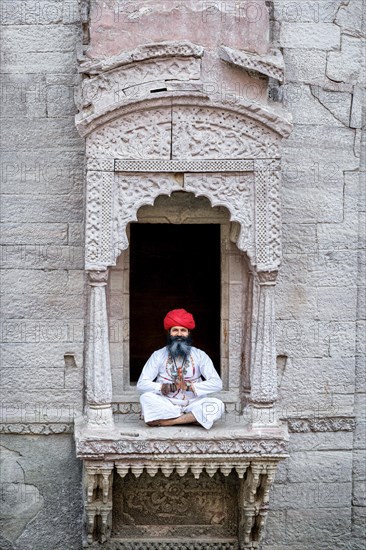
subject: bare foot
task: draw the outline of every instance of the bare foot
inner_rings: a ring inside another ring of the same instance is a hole
[[[148,422],[147,423],[148,425],[153,427],[162,426],[171,426],[176,425],[189,424],[193,423],[197,424],[197,421],[195,417],[192,413],[186,413],[188,414],[184,414],[179,417],[170,419],[161,419]]]

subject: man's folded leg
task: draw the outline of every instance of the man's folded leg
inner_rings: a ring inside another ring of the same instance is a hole
[[[211,428],[214,422],[221,418],[224,413],[225,408],[223,402],[217,398],[203,397],[193,401],[184,409],[186,413],[190,412],[193,414],[199,424],[200,424],[207,429]]]
[[[167,397],[151,392],[146,392],[140,396],[140,400],[142,411],[142,415],[146,423],[156,420],[176,418],[182,416],[182,411],[181,406],[174,405]]]

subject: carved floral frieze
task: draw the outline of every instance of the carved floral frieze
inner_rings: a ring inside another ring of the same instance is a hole
[[[356,422],[354,418],[340,417],[326,417],[324,418],[292,418],[288,419],[288,427],[290,432],[298,433],[321,432],[354,431]]]

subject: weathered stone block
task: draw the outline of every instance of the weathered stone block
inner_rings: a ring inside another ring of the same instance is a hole
[[[4,26],[3,33],[3,39],[11,51],[15,53],[22,52],[50,52],[54,51],[59,52],[74,51],[80,37],[81,30],[77,27],[62,25],[48,25],[44,26],[35,24],[37,25],[13,26]]]
[[[276,289],[276,314],[279,319],[286,319],[290,318],[297,319],[304,319],[315,318],[317,309],[316,298],[316,289],[302,285],[294,285],[286,284]]]
[[[25,391],[31,387],[34,389],[56,389],[64,387],[64,369],[53,368],[45,369],[38,368],[34,369],[24,368],[17,369],[11,368],[3,368],[1,371],[1,375],[3,388],[16,388],[19,390]]]
[[[83,269],[84,265],[84,251],[82,247],[73,245],[39,244],[12,244],[1,246],[1,263],[4,268],[33,269]]]
[[[93,3],[90,16],[91,20],[89,56],[97,58],[114,55],[124,50],[130,50],[143,43],[157,43],[172,37],[177,41],[187,40],[203,45],[212,50],[218,45],[224,44],[230,47],[245,49],[259,53],[267,53],[269,34],[269,23],[268,10],[263,0],[258,0],[254,3],[243,0],[240,4],[232,0],[224,2],[197,2],[193,0],[185,0],[183,4],[177,0],[153,0],[137,1],[131,4],[122,3],[117,5],[108,4],[99,0]],[[115,40],[115,35],[119,35],[119,40]]]
[[[47,271],[22,269],[22,270],[9,269],[1,272],[1,286],[4,294],[16,295],[29,294],[31,288],[32,294],[45,295],[82,295],[84,292],[84,272],[71,270],[70,271],[62,270],[57,270]]]
[[[22,390],[15,388],[9,388],[3,398],[6,403],[10,403],[12,407],[22,407],[26,404],[29,409],[29,413],[26,421],[31,422],[36,413],[32,412],[35,406],[47,411],[49,408],[53,411],[58,409],[66,411],[73,411],[73,416],[80,416],[83,407],[82,402],[82,388],[54,389],[42,388],[44,389],[32,389]]]
[[[286,72],[286,82],[301,82],[318,84],[324,80],[326,65],[326,52],[322,50],[292,49],[286,49],[284,51],[284,60]]]
[[[272,490],[270,499],[271,503],[271,509],[276,510],[290,509],[294,510],[299,508],[304,509],[341,508],[348,508],[352,495],[352,484],[335,482],[328,483],[324,483],[320,481],[308,483],[304,480],[300,483],[288,483],[285,485],[274,485]]]
[[[366,507],[355,507],[355,505],[352,509],[352,539],[353,541],[352,550],[363,550],[363,547],[366,534]]]
[[[330,90],[324,89],[319,85],[310,85],[310,91],[312,95],[335,119],[335,126],[338,122],[348,127],[350,121],[351,105],[353,108],[353,97],[351,93],[339,90]]]
[[[63,222],[67,221],[74,222],[78,222],[82,220],[83,216],[83,195],[76,194],[66,196],[42,195],[38,196],[16,195],[7,195],[3,197],[1,213],[3,221],[8,222],[38,222],[41,218],[45,222]]]
[[[82,151],[84,147],[83,142],[77,132],[74,123],[73,118],[68,116],[60,119],[33,119],[31,125],[27,119],[17,120],[16,127],[18,131],[14,132],[14,122],[5,118],[2,124],[3,128],[3,136],[2,147],[6,150],[40,150],[49,149],[51,143],[54,149],[60,147]]]
[[[343,0],[336,0],[330,3],[325,1],[311,0],[302,0],[302,2],[294,2],[286,0],[276,0],[273,2],[274,6],[274,19],[284,22],[295,23],[305,22],[308,23],[332,23]]]
[[[290,23],[284,22],[281,26],[280,44],[284,48],[295,48],[328,50],[340,48],[340,28],[330,23]]]
[[[316,236],[316,224],[283,223],[282,229],[283,247],[283,255],[314,253],[317,249]],[[286,272],[282,275],[286,278]]]
[[[356,251],[343,251],[339,250],[331,251],[319,250],[317,253],[306,255],[306,266],[308,275],[308,279],[312,284],[320,288],[330,286],[338,287],[355,286],[357,282],[356,277],[358,261],[358,255]]]
[[[46,90],[46,94],[47,116],[51,118],[54,117],[63,117],[76,114],[77,110],[75,104],[75,77],[66,75],[60,75],[56,81],[56,77],[46,79],[47,86]]]
[[[67,324],[52,321],[40,323],[28,321],[24,322],[19,321],[15,322],[5,320],[2,327],[5,344],[4,342],[1,346],[2,354],[2,366],[5,368],[19,368],[45,369],[56,368],[60,369],[65,367],[64,353],[74,353],[77,368],[81,368],[83,361],[83,327],[81,321]],[[20,337],[15,333],[20,330],[24,331]]]
[[[82,223],[69,223],[68,226],[68,241],[70,245],[74,245],[83,246],[84,244],[84,224]]]
[[[356,319],[357,289],[355,285],[353,288],[347,287],[324,287],[319,291],[317,300],[318,304],[318,314],[320,319],[325,319],[337,321],[347,320],[352,321]]]
[[[290,438],[290,453],[301,451],[328,451],[341,450],[352,451],[353,443],[353,432],[340,431],[338,432],[320,432],[298,433],[291,433]]]
[[[337,52],[329,52],[327,60],[327,68],[326,75],[332,80],[339,82],[343,81],[355,84],[361,84],[366,81],[364,79],[365,59],[363,54],[364,46],[361,39],[343,34],[341,41],[341,49]]]
[[[46,0],[41,3],[33,0],[26,0],[20,3],[8,1],[4,3],[1,15],[1,24],[10,26],[15,25],[49,25],[63,22],[68,23],[79,21],[80,17],[78,6],[76,0],[65,0],[61,2],[54,0],[50,1]]]
[[[286,532],[288,544],[299,543],[306,544],[309,548],[311,543],[316,544],[316,549],[321,548],[321,544],[330,550],[333,548],[341,548],[342,543],[349,544],[351,525],[350,509],[346,508],[343,509],[336,508],[332,509],[293,510],[287,512]],[[301,529],[298,528],[301,524]]]
[[[296,219],[299,223],[313,223],[316,221],[325,223],[336,222],[341,222],[343,217],[343,188],[339,186],[333,187],[328,185],[320,187],[316,186],[312,187],[308,186],[304,187],[290,188],[285,188],[283,195],[283,217],[284,223],[296,223]]]
[[[351,128],[362,128],[362,110],[364,102],[365,93],[364,89],[359,86],[354,86],[351,115],[350,124],[349,124]]]
[[[26,118],[46,117],[46,85],[44,75],[40,74],[23,74],[19,75],[3,75],[1,90],[2,118],[13,119],[15,124],[17,119]]]
[[[364,13],[362,4],[357,0],[351,0],[347,3],[343,3],[337,12],[335,22],[342,27],[342,33],[349,35],[357,36],[361,37],[363,32],[362,26]]]
[[[345,172],[345,181],[344,202],[344,206],[345,212],[354,212],[360,210],[364,210],[366,207],[366,186],[362,185],[361,180],[361,175],[358,171],[356,172]]]
[[[76,318],[84,308],[84,299],[83,295],[77,294],[58,296],[60,295],[46,294],[42,295],[41,299],[39,295],[31,295],[27,294],[17,295],[6,294],[3,298],[2,303],[4,316],[10,318],[12,316],[18,319],[26,317],[31,311],[33,320],[40,319],[63,319]]]
[[[327,357],[329,354],[329,347],[335,336],[338,336],[339,327],[327,322],[320,322],[313,318],[305,319],[302,318],[296,319],[289,317],[286,319],[276,319],[276,348],[278,354],[286,356],[290,362],[297,357],[303,358],[308,357],[314,359],[314,358]],[[289,362],[286,368],[291,366]],[[354,331],[353,333],[353,343],[354,341]]]
[[[2,192],[12,194],[30,194],[63,195],[71,192],[76,193],[83,193],[84,177],[83,155],[76,152],[60,151],[49,149],[39,151],[4,151],[1,176]]]
[[[44,72],[56,74],[65,73],[73,74],[76,72],[75,65],[75,51],[70,51],[66,52],[62,51],[47,52],[39,52],[35,51],[29,52],[15,52],[6,44],[3,49],[2,59],[4,59],[3,68],[8,74],[31,73]]]
[[[0,224],[0,230],[3,244],[7,245],[28,244],[34,245],[35,244],[41,245],[54,244],[59,245],[67,243],[68,233],[68,228],[66,223],[13,223],[12,222]]]
[[[347,170],[359,170],[359,159],[355,156],[354,149],[354,145],[355,133],[353,129],[331,126],[327,127],[310,125],[296,125],[289,137],[285,142],[283,146],[283,152],[284,164],[289,163],[293,170],[294,174],[293,181],[300,181],[299,175],[304,172],[309,180],[317,185],[321,183],[329,186],[330,182],[334,181],[338,181],[338,174]]]
[[[284,103],[293,116],[294,123],[301,124],[322,125],[329,126],[327,125],[340,126],[345,123],[348,125],[350,114],[352,96],[348,93],[340,92],[325,92],[318,86],[313,85],[309,86],[297,83],[289,83],[284,86]]]
[[[358,217],[357,213],[351,212],[345,212],[343,219],[338,223],[318,223],[317,229],[318,239],[318,245],[320,250],[328,250],[332,251],[341,250],[356,250],[359,246],[358,223]]]
[[[283,376],[281,387],[281,393],[285,395],[293,392],[297,395],[304,394],[308,394],[309,398],[309,404],[314,400],[316,403],[317,395],[329,391],[336,393],[352,394],[354,390],[355,376],[355,367],[353,358],[341,359],[331,358],[313,359],[306,359],[294,358]]]
[[[362,480],[357,480],[354,484],[352,503],[355,506],[361,506],[365,507],[366,505],[366,481]]]
[[[355,450],[353,453],[353,476],[354,480],[361,480],[365,481],[366,479],[366,471],[365,467],[366,461],[366,450]]]

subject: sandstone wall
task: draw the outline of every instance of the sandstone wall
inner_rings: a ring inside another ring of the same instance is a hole
[[[1,111],[2,147],[1,178],[2,290],[1,415],[2,429],[0,455],[2,509],[0,547],[6,549],[79,549],[81,545],[80,526],[82,517],[81,500],[81,467],[75,455],[71,431],[73,416],[82,406],[84,312],[85,308],[83,258],[83,222],[84,192],[83,165],[84,145],[75,128],[74,86],[77,78],[76,53],[80,41],[81,27],[77,0],[63,2],[7,1],[1,4]]]
[[[272,43],[282,49],[286,65],[286,82],[280,91],[285,105],[294,114],[294,131],[283,147],[283,221],[284,257],[277,294],[277,329],[280,396],[278,409],[282,418],[290,418],[290,457],[281,467],[270,501],[271,507],[263,550],[360,550],[363,544],[366,499],[365,452],[364,288],[365,210],[361,107],[365,84],[362,32],[361,0],[269,1]],[[1,166],[2,200],[2,412],[3,432],[1,443],[2,493],[6,504],[1,542],[3,549],[72,550],[81,548],[80,527],[82,519],[80,462],[75,458],[71,430],[73,416],[82,410],[83,352],[86,301],[83,266],[84,142],[75,131],[73,91],[78,80],[76,58],[83,39],[77,0],[35,2],[4,0],[2,7],[2,90],[1,95],[3,155]],[[108,33],[108,25],[99,32]]]

